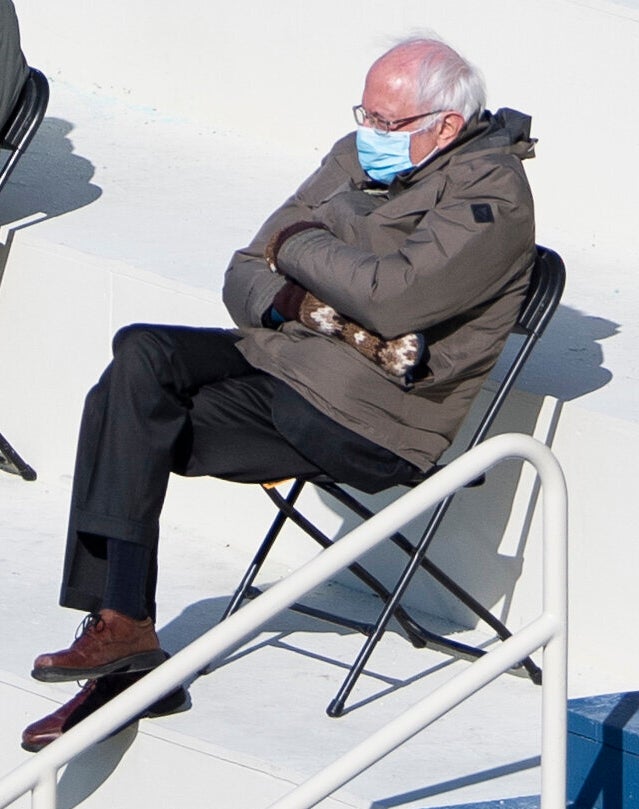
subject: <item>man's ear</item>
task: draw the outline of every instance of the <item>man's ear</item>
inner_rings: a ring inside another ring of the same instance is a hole
[[[465,124],[463,116],[459,113],[454,111],[450,111],[445,113],[439,120],[437,126],[437,148],[443,149],[455,140],[458,136]]]

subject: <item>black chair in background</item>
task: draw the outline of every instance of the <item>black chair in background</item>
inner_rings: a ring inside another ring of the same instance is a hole
[[[14,108],[9,117],[0,130],[0,148],[4,160],[0,169],[0,193],[18,161],[28,146],[39,126],[45,114],[49,97],[49,86],[46,77],[36,68],[31,67],[23,88]]]
[[[499,639],[505,640],[511,634],[504,624],[430,560],[425,555],[454,497],[454,493],[441,501],[432,514],[418,542],[414,544],[399,532],[388,538],[410,558],[392,593],[358,562],[348,569],[382,599],[384,606],[375,624],[368,624],[299,604],[292,605],[293,610],[361,632],[367,637],[343,684],[326,710],[333,717],[343,714],[345,702],[376,645],[381,638],[391,617],[398,622],[414,646],[440,649],[464,658],[475,659],[486,653],[484,649],[468,645],[433,633],[419,624],[400,603],[408,585],[418,569],[422,568],[494,630]],[[561,258],[552,250],[537,246],[537,257],[528,292],[513,332],[525,336],[522,343],[490,400],[466,449],[470,449],[485,439],[513,385],[558,305],[564,287],[565,269]],[[342,486],[324,475],[308,480],[296,479],[285,496],[279,492],[276,484],[261,484],[264,490],[277,507],[278,513],[225,611],[222,620],[237,610],[244,599],[258,596],[261,591],[252,584],[287,519],[291,520],[325,549],[333,543],[294,506],[305,484],[310,483],[332,496],[362,519],[371,518],[372,512]],[[531,658],[525,658],[513,672],[527,675],[536,684],[541,684],[541,670]],[[470,485],[480,485],[482,479]],[[424,476],[413,485],[423,482]],[[437,472],[437,466],[428,476]]]
[[[20,158],[24,153],[43,119],[49,99],[49,86],[46,77],[36,68],[31,67],[17,102],[9,117],[0,130],[0,155],[3,161],[0,165],[0,193]],[[36,473],[20,456],[0,433],[0,469],[20,475],[26,480],[36,480]]]

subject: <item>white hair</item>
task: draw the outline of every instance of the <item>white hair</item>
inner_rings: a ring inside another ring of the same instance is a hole
[[[414,50],[418,68],[417,100],[420,104],[435,110],[452,110],[461,114],[466,122],[475,114],[480,114],[484,111],[486,103],[486,92],[483,78],[479,70],[444,42],[432,36],[404,39],[390,50],[404,49],[408,51]]]

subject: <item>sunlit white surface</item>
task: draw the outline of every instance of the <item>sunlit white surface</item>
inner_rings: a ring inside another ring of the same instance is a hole
[[[0,726],[0,757],[7,769],[26,755],[16,746],[21,728],[72,693],[74,686],[42,686],[27,677],[34,654],[69,643],[81,615],[56,607],[74,443],[83,396],[107,361],[112,331],[133,320],[226,324],[218,293],[228,257],[314,167],[333,139],[352,126],[349,106],[358,100],[364,70],[392,37],[429,25],[484,68],[492,106],[513,105],[532,114],[539,156],[527,167],[538,205],[538,241],[560,251],[569,277],[561,307],[525,372],[499,429],[524,429],[551,443],[566,472],[571,496],[571,694],[637,689],[639,661],[627,639],[635,631],[637,497],[633,471],[639,454],[635,189],[639,181],[634,155],[638,113],[621,78],[637,75],[637,3],[599,0],[493,0],[424,6],[423,0],[397,2],[389,21],[387,3],[356,0],[348,4],[234,3],[221,14],[216,4],[196,0],[175,17],[175,7],[121,0],[101,7],[78,0],[49,5],[16,0],[29,59],[50,77],[52,96],[47,118],[0,202],[0,234],[9,247],[0,290],[0,429],[40,474],[34,485],[0,474],[0,616],[0,668],[6,720]],[[429,689],[460,665],[438,654],[416,652],[393,633],[385,640],[360,688],[364,704],[341,720],[329,720],[322,712],[361,639],[291,616],[254,641],[252,653],[192,684],[192,711],[147,722],[70,772],[65,805],[77,805],[77,794],[122,757],[105,785],[85,805],[127,805],[116,789],[129,789],[141,767],[154,766],[145,787],[151,803],[173,794],[175,768],[194,786],[189,806],[210,805],[211,786],[197,780],[199,755],[222,766],[226,760],[276,779],[307,775]],[[499,693],[479,697],[349,788],[347,805],[421,807],[536,793],[538,690],[522,679],[508,678]],[[270,513],[259,492],[209,481],[172,481],[163,528],[159,627],[167,648],[176,649],[218,617]],[[529,508],[535,484],[512,470],[498,474],[483,491],[465,493],[435,553],[519,624],[537,595],[537,526]],[[300,542],[288,537],[266,576],[274,578],[306,554]],[[426,591],[427,606],[459,627],[465,618],[436,593]],[[339,582],[322,595],[358,611],[368,605]],[[342,518],[320,502],[311,506],[339,532]]]

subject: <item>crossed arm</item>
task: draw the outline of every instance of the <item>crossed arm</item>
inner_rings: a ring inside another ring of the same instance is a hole
[[[422,334],[409,333],[390,340],[386,340],[355,322],[344,317],[331,306],[319,300],[316,296],[294,281],[287,279],[262,317],[263,325],[272,328],[287,320],[297,320],[312,330],[340,339],[377,364],[393,376],[404,377],[412,371],[419,362],[423,354],[424,342]],[[290,236],[312,228],[327,230],[326,225],[310,221],[296,223],[275,233],[266,246],[264,257],[272,272],[278,273],[277,256],[280,248]]]
[[[497,163],[474,176],[447,174],[447,190],[437,189],[437,200],[429,204],[430,188],[407,191],[399,219],[394,199],[370,212],[358,209],[367,202],[354,198],[351,176],[329,161],[267,220],[250,245],[235,254],[225,277],[224,300],[235,322],[242,327],[277,326],[269,317],[279,311],[280,321],[297,319],[314,329],[347,341],[357,349],[371,346],[370,358],[379,362],[389,342],[400,340],[399,351],[407,350],[403,365],[397,366],[399,377],[410,367],[428,330],[501,296],[515,266],[521,265],[522,245],[534,242],[529,209],[521,203],[518,186],[524,182],[511,167]],[[489,223],[473,217],[473,203],[489,206],[495,217]],[[411,218],[415,224],[407,231]]]

